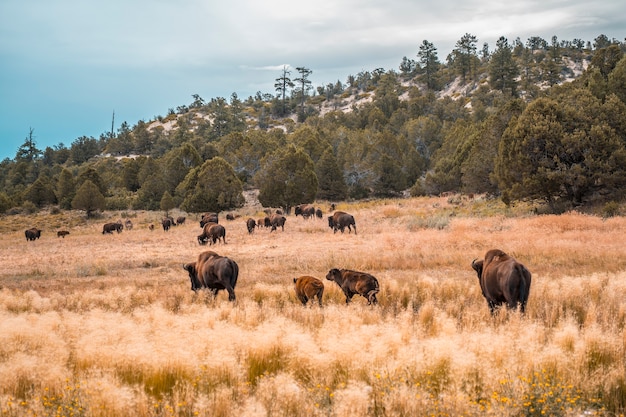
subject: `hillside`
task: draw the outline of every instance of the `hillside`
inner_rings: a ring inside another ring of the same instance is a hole
[[[403,62],[400,71],[377,69],[347,76],[346,82],[291,91],[284,95],[260,93],[242,100],[234,94],[228,100],[218,96],[207,101],[194,94],[192,103],[170,109],[167,115],[133,125],[123,122],[118,130],[97,138],[80,137],[69,147],[40,149],[28,138],[13,161],[4,161],[0,170],[0,211],[33,211],[51,205],[70,210],[79,187],[88,178],[103,196],[99,209],[158,209],[164,200],[187,211],[227,210],[243,204],[242,190],[257,189],[262,205],[288,208],[314,199],[335,201],[451,193],[484,194],[497,197],[509,204],[521,201],[535,201],[539,211],[560,212],[572,209],[596,210],[606,205],[619,205],[624,197],[626,154],[626,129],[620,121],[626,119],[625,45],[616,41],[598,42],[594,49],[579,42],[543,43],[534,38],[533,43],[508,45],[504,42],[487,55],[456,53],[446,61]]]

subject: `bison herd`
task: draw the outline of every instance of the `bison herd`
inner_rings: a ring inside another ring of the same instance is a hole
[[[504,304],[510,309],[518,309],[523,315],[528,299],[531,281],[531,274],[525,266],[499,249],[491,249],[485,255],[484,260],[474,260],[471,265],[478,275],[480,288],[492,315],[496,312],[496,308]],[[193,292],[203,288],[209,289],[215,297],[222,288],[228,292],[230,301],[237,300],[234,291],[239,272],[238,264],[229,258],[221,256],[211,250],[200,253],[196,262],[183,264],[183,268],[188,272]],[[349,304],[355,294],[364,297],[369,305],[378,305],[377,295],[380,291],[380,285],[377,278],[369,273],[346,269],[331,268],[327,273],[326,280],[335,282],[346,297],[345,303]],[[310,275],[305,275],[292,279],[296,297],[305,307],[309,301],[316,302],[321,307],[325,287],[323,281]]]
[[[486,252],[484,259],[472,261],[471,267],[476,273],[482,294],[492,315],[497,308],[503,305],[510,309],[519,309],[522,315],[525,311],[531,286],[531,274],[527,268],[511,256],[498,249],[493,249]],[[182,266],[188,272],[193,292],[205,288],[217,295],[220,290],[226,290],[230,301],[236,301],[235,289],[240,269],[235,261],[210,250],[200,253],[196,262],[187,263]],[[368,306],[378,304],[377,294],[381,291],[377,278],[368,273],[345,269],[331,268],[326,275],[326,280],[336,282],[346,298],[348,305],[355,294],[366,298]],[[324,291],[324,284],[322,280],[309,275],[293,278],[296,297],[303,305],[316,300],[321,307]],[[218,213],[206,213],[201,216],[200,225],[203,232],[196,238],[200,245],[226,243],[226,228],[219,223]],[[258,219],[248,218],[245,223],[248,233],[252,234],[256,228],[270,228],[271,233],[279,228],[283,231],[287,220],[282,210],[266,211],[266,216]],[[329,226],[335,234],[338,230],[357,233],[356,222],[351,214],[341,211],[337,211],[327,217]],[[306,204],[295,207],[295,216],[301,216],[305,219],[324,216],[321,209]],[[131,230],[133,226],[130,220],[107,223],[103,225],[102,234],[121,233],[124,228]],[[186,218],[182,216],[175,220],[168,216],[162,219],[163,231],[168,231],[170,227],[184,224]],[[33,241],[40,238],[42,230],[35,228],[25,230],[26,241]],[[57,237],[64,237],[70,234],[68,230],[57,231]],[[150,224],[149,229],[154,230],[154,225]],[[232,219],[239,217],[231,215]]]

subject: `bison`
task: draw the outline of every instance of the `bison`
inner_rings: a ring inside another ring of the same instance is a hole
[[[200,223],[200,227],[204,227],[205,224],[210,222],[215,223],[219,223],[218,214],[213,212],[214,213],[206,213],[202,214],[201,220]]]
[[[223,241],[224,244],[226,244],[225,236],[226,232],[224,226],[214,223],[206,223],[203,229],[203,233],[197,237],[199,244],[204,245],[209,241],[211,245],[216,243],[218,241]]]
[[[295,207],[294,212],[296,216],[301,215],[302,215],[302,217],[306,219],[315,215],[315,207],[311,205],[307,204],[302,204]]]
[[[296,296],[304,306],[310,299],[312,303],[317,296],[319,306],[322,307],[322,298],[324,290],[324,284],[320,279],[310,276],[302,276],[298,278],[293,278]]]
[[[248,218],[246,222],[247,229],[249,234],[253,233],[256,227],[256,221],[252,218]]]
[[[124,228],[125,226],[126,230],[132,230],[133,226],[132,220],[128,219],[125,221]]]
[[[33,241],[40,238],[42,230],[36,228],[32,228],[25,231],[25,237],[27,241]]]
[[[352,297],[357,294],[362,296],[368,300],[368,305],[378,303],[376,294],[380,291],[378,280],[372,275],[364,272],[360,272],[346,269],[342,269],[332,268],[326,276],[326,279],[337,283],[346,297],[346,304],[350,303]]]
[[[347,213],[340,211],[336,211],[332,216],[328,216],[329,227],[334,230],[333,231],[335,234],[338,229],[342,234],[347,226],[350,234],[353,226],[356,236],[357,230],[354,218],[353,216]]]
[[[206,288],[210,290],[215,297],[219,291],[225,289],[228,293],[229,301],[235,301],[236,298],[234,290],[237,282],[239,271],[238,264],[233,260],[227,257],[221,256],[211,250],[200,254],[196,262],[184,264],[183,267],[189,274],[191,285],[191,289],[195,292],[199,289]]]
[[[57,237],[61,237],[64,238],[65,236],[70,234],[70,232],[66,230],[60,230],[62,231],[57,231]]]
[[[107,223],[103,225],[103,229],[102,234],[112,234],[115,230],[117,233],[121,233],[123,229],[123,225],[120,221],[115,223]]]
[[[278,214],[274,214],[270,217],[270,221],[271,227],[270,233],[275,230],[277,230],[277,227],[281,227],[282,231],[284,231],[284,225],[287,219],[283,216]]]
[[[184,216],[179,216],[178,218],[177,216],[176,223],[178,225],[183,225],[185,223],[186,219],[186,217]]]
[[[169,231],[169,230],[172,225],[172,220],[169,218],[167,217],[162,219],[162,226],[164,231]]]
[[[315,210],[315,214],[318,219],[322,219],[323,217],[323,212],[320,207]]]
[[[526,267],[504,252],[498,249],[491,249],[485,255],[484,260],[474,260],[471,265],[477,274],[482,293],[487,301],[491,314],[495,313],[496,308],[506,303],[508,309],[516,309],[519,304],[521,314],[524,313],[528,298],[531,282],[531,274]]]

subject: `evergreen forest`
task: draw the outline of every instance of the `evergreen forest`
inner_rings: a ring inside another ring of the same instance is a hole
[[[266,207],[289,207],[318,200],[336,201],[452,193],[481,194],[500,199],[507,205],[529,200],[554,213],[622,203],[626,195],[626,43],[600,35],[592,41],[533,38],[509,40],[501,36],[495,45],[482,44],[472,34],[463,35],[445,59],[439,57],[436,46],[424,39],[413,57],[402,57],[397,69],[378,68],[314,87],[309,78],[315,68],[285,68],[276,75],[274,92],[259,92],[245,99],[236,96],[205,99],[194,93],[190,103],[169,109],[166,115],[132,125],[126,122],[97,138],[82,136],[70,143],[39,149],[32,128],[13,158],[0,161],[0,213],[34,212],[47,207],[84,210],[88,216],[101,210],[167,210],[176,207],[191,213],[236,209],[244,204],[243,190],[257,189],[259,201]]]

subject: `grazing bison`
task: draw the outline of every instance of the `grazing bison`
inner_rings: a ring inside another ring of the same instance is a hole
[[[353,216],[347,213],[340,211],[336,211],[332,216],[328,216],[329,227],[333,230],[334,234],[339,229],[343,234],[346,227],[349,229],[350,234],[353,226],[356,236],[357,230],[354,218]]]
[[[252,218],[248,218],[246,222],[247,229],[249,234],[253,233],[256,227],[256,221]]]
[[[270,218],[270,222],[271,228],[270,233],[275,230],[277,230],[277,227],[281,227],[282,231],[284,231],[284,225],[287,219],[283,216],[278,214],[273,214]]]
[[[172,225],[172,221],[171,219],[166,217],[167,218],[162,219],[162,226],[164,231],[169,231],[169,230]]]
[[[497,249],[491,249],[485,255],[484,260],[472,261],[472,267],[477,273],[482,293],[487,301],[491,314],[494,314],[497,307],[505,303],[509,309],[515,309],[519,304],[521,313],[525,313],[525,308],[529,295],[531,280],[531,274],[526,267],[502,251]]]
[[[271,227],[271,221],[270,217],[266,216],[263,220],[263,224],[265,228],[267,228]]]
[[[183,268],[188,271],[191,283],[191,288],[194,292],[203,288],[207,288],[216,296],[220,290],[224,289],[228,292],[230,301],[236,301],[234,289],[237,281],[239,270],[237,263],[233,260],[229,258],[221,256],[211,250],[200,254],[197,261],[183,265]]]
[[[107,223],[103,225],[103,229],[102,234],[112,234],[115,230],[117,233],[121,233],[123,229],[123,225],[120,221],[115,223]]]
[[[61,237],[64,238],[65,236],[70,234],[70,232],[65,230],[60,230],[62,231],[57,231],[57,237]]]
[[[40,238],[42,230],[36,228],[32,228],[25,231],[25,237],[27,241],[33,241]]]
[[[176,220],[176,224],[179,225],[181,225],[185,223],[186,219],[186,217],[184,216],[179,216]]]
[[[209,241],[210,245],[214,244],[218,241],[223,241],[224,244],[226,244],[225,236],[226,232],[224,226],[214,223],[206,223],[203,229],[203,233],[197,237],[200,245],[204,245]]]
[[[315,210],[315,214],[318,219],[322,219],[323,217],[323,212],[320,207]]]
[[[132,220],[128,219],[125,221],[124,228],[125,226],[126,230],[132,230],[133,226]]]
[[[360,295],[367,299],[369,304],[377,304],[377,299],[376,295],[380,289],[378,281],[375,277],[367,273],[344,269],[338,270],[340,269],[332,268],[326,276],[326,279],[337,283],[345,294],[346,298],[346,304],[350,303],[352,297],[356,294]]]
[[[296,295],[297,297],[305,306],[310,299],[312,303],[317,296],[318,303],[321,308],[322,306],[322,298],[324,290],[324,285],[322,281],[314,277],[310,276],[301,276],[301,277],[293,279]]]
[[[302,204],[295,207],[294,212],[296,216],[301,215],[302,215],[302,217],[306,219],[315,215],[315,207],[311,205],[307,204]]]
[[[265,218],[259,218],[256,222],[257,228],[265,227]],[[268,219],[269,221],[269,218]]]
[[[204,213],[201,218],[200,225],[200,227],[204,227],[205,224],[210,222],[213,223],[219,223],[218,218],[218,214],[216,213]]]

